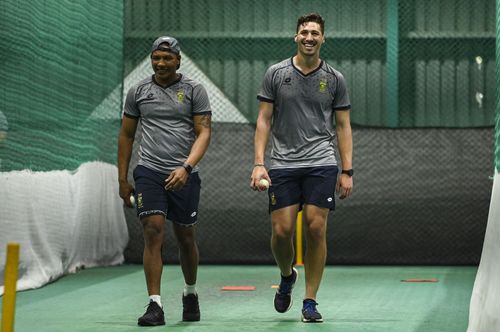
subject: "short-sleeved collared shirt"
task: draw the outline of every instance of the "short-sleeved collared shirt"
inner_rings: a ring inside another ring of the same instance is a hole
[[[338,110],[350,110],[351,106],[345,80],[341,73],[322,61],[319,67],[311,73],[305,75],[293,65],[292,59],[287,59],[270,67],[267,71],[263,80],[262,87],[257,97],[261,101],[272,103],[273,108],[271,142],[272,146],[270,169],[337,165],[336,156],[336,145],[334,119],[334,112]]]
[[[182,75],[177,81],[165,88],[156,83],[153,76],[143,80],[132,87],[128,92],[124,108],[124,115],[128,117],[139,118],[142,126],[142,138],[140,143],[138,164],[158,172],[169,173],[184,163],[188,156],[195,140],[195,136],[193,116],[207,114],[211,114],[210,104],[205,88],[199,83]],[[197,171],[196,167],[193,171]]]

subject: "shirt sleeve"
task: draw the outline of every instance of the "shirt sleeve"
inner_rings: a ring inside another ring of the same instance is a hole
[[[193,102],[192,111],[193,115],[207,114],[211,114],[211,109],[209,100],[207,92],[203,85],[199,84],[197,84],[193,89]]]
[[[136,94],[137,88],[133,87],[129,89],[126,98],[123,113],[123,115],[134,118],[139,118],[140,116],[140,111],[137,105],[136,100]]]
[[[274,72],[275,72],[271,66],[266,72],[262,83],[261,89],[257,96],[258,100],[272,103],[275,99],[275,91],[273,81],[274,76]]]
[[[344,76],[338,72],[337,77],[337,83],[335,91],[332,105],[332,109],[335,110],[349,110],[351,109],[351,105],[346,82]]]

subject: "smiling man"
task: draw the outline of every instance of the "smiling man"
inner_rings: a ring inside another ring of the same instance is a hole
[[[293,238],[297,213],[302,210],[307,249],[304,261],[305,277],[305,295],[303,301],[302,322],[323,322],[322,315],[318,312],[316,299],[326,260],[326,223],[329,212],[335,208],[335,190],[341,199],[349,197],[353,189],[352,150],[352,136],[349,112],[351,107],[345,80],[342,74],[320,59],[320,51],[325,39],[323,18],[315,12],[298,18],[294,40],[297,45],[297,55],[272,66],[266,72],[258,98],[260,102],[255,135],[255,154],[250,186],[255,190],[264,191],[258,184],[261,179],[267,179],[271,185],[268,191],[272,228],[271,245],[273,254],[281,273],[281,281],[274,299],[275,309],[282,314],[292,307],[292,290],[298,278],[298,272],[293,266],[294,253]],[[267,171],[264,158],[269,136],[271,136],[272,149]],[[336,155],[337,145],[342,167],[342,171],[339,177]]]
[[[183,306],[183,321],[200,321],[200,314],[196,284],[199,255],[195,237],[195,224],[197,223],[201,181],[198,175],[198,163],[208,149],[211,135],[211,111],[207,92],[201,84],[177,72],[181,62],[180,46],[175,38],[164,36],[154,41],[151,52],[151,64],[154,71],[153,75],[135,84],[127,93],[118,143],[119,192],[126,205],[132,207],[130,197],[134,194],[138,216],[142,224],[145,244],[143,256],[143,262],[149,299],[149,304],[145,314],[137,320],[140,326],[165,325],[164,313],[160,295],[160,288],[163,266],[161,252],[165,229],[165,219],[172,221],[174,231],[179,247],[180,262],[185,282],[182,298]],[[138,164],[133,173],[136,189],[128,182],[127,176],[136,129],[141,120],[142,130]]]

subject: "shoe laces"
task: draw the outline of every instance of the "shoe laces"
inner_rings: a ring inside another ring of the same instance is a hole
[[[198,301],[197,295],[189,294],[183,297],[183,302],[188,305],[195,305]]]
[[[151,300],[146,306],[145,304],[145,308],[147,308],[147,311],[157,311],[158,308],[162,310],[163,310],[162,307],[159,306],[155,301]]]
[[[318,304],[316,301],[312,300],[305,300],[303,303],[303,311],[308,312],[312,312],[316,313],[317,311],[316,307]]]

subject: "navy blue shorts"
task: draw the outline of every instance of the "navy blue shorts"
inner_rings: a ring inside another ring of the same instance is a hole
[[[272,186],[268,189],[269,201],[269,212],[288,206],[299,204],[301,209],[304,204],[309,204],[332,210],[335,210],[335,189],[337,180],[338,166],[322,166],[320,167],[294,168],[292,169],[273,169],[268,172],[272,182]]]
[[[155,214],[161,214],[166,216],[166,218],[178,224],[188,226],[193,225],[197,222],[198,208],[200,196],[201,181],[197,172],[191,173],[185,185],[179,191],[169,191],[165,190],[165,180],[169,175],[153,171],[143,166],[139,165],[134,170],[133,175],[135,182],[135,197],[138,217],[141,218]]]

